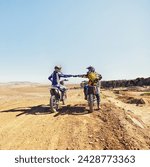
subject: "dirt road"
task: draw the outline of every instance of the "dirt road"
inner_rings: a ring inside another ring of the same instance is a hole
[[[68,99],[65,105],[60,108],[59,112],[55,113],[51,113],[48,106],[49,100],[49,89],[47,85],[1,85],[0,88],[0,149],[8,150],[13,149],[17,150],[20,149],[39,150],[56,149],[86,149],[90,150],[93,149],[150,149],[150,116],[149,103],[147,103],[141,107],[129,104],[126,104],[121,101],[113,91],[103,90],[101,93],[102,100],[101,101],[101,110],[96,110],[92,113],[88,114],[88,108],[86,102],[83,97],[83,93],[81,89],[74,89],[68,90]],[[136,113],[140,109],[140,114]],[[148,101],[149,97],[147,97]]]

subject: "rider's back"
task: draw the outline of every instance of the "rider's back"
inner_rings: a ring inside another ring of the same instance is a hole
[[[89,80],[88,85],[95,86],[99,86],[99,82],[102,77],[101,76],[101,75],[95,72],[89,72],[87,73],[87,77]]]
[[[55,71],[50,75],[49,80],[51,80],[53,86],[58,85],[60,80],[59,73]]]

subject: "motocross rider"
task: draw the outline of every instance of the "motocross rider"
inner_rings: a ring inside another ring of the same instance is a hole
[[[76,75],[76,77],[79,77],[88,78],[89,80],[87,84],[85,84],[84,89],[85,100],[87,100],[88,88],[90,86],[94,86],[95,90],[95,94],[97,101],[97,108],[100,109],[100,81],[102,78],[102,76],[96,72],[95,73],[95,68],[92,66],[90,66],[85,69],[89,69],[88,70],[87,74],[80,75]]]
[[[60,78],[63,77],[64,78],[73,77],[73,75],[67,75],[62,73],[61,71],[62,67],[58,65],[54,67],[54,71],[53,72],[48,78],[52,83],[52,86],[57,87],[61,92],[61,98],[62,98],[65,91],[66,91],[66,87],[60,83]]]

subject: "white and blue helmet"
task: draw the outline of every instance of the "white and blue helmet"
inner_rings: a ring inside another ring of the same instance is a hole
[[[95,72],[95,68],[93,66],[89,66],[85,69],[87,69],[91,72]]]

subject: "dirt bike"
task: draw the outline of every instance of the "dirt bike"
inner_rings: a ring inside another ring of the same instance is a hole
[[[62,102],[63,106],[65,104],[65,100],[67,97],[67,92],[66,94],[67,89],[65,88],[60,90],[58,87],[52,86],[50,90],[50,106],[51,112],[53,112],[58,111],[59,107],[59,104],[61,100]],[[64,81],[69,81],[65,79],[60,81],[60,85],[64,85]]]
[[[94,86],[88,86],[87,91],[87,99],[89,108],[89,112],[93,113],[92,112],[94,111],[94,107],[96,102],[97,102],[97,105],[98,107],[99,105],[97,101],[96,94],[96,87]]]

